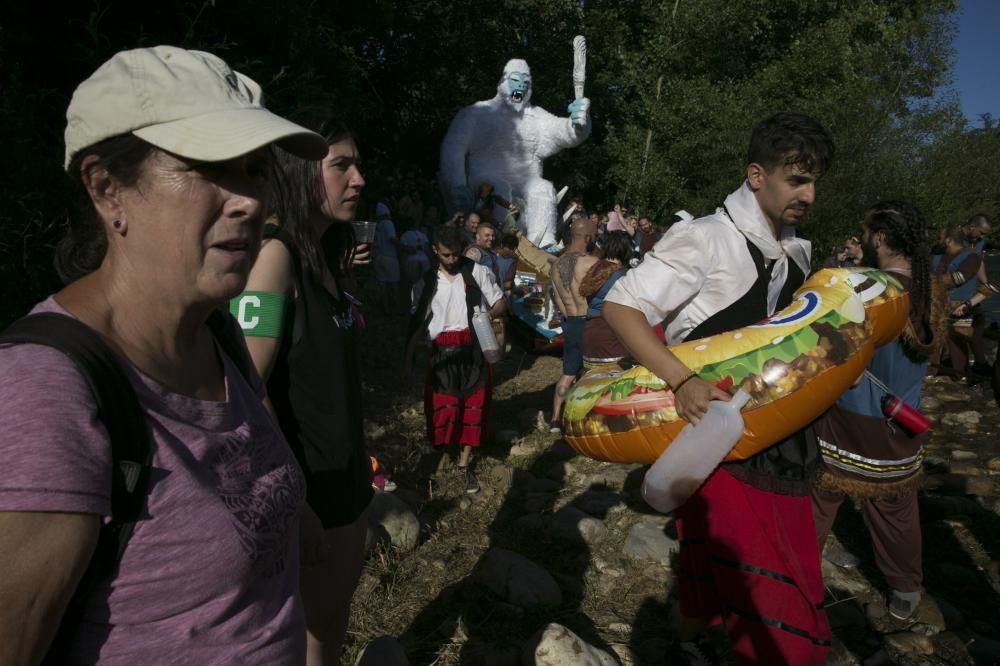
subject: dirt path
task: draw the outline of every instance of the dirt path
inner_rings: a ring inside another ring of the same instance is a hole
[[[498,367],[493,412],[493,441],[478,452],[477,469],[483,490],[468,497],[450,461],[425,445],[420,378],[404,381],[399,372],[405,324],[404,318],[374,318],[362,358],[367,370],[366,396],[371,450],[393,471],[399,487],[395,494],[411,507],[421,524],[418,546],[406,552],[384,543],[373,547],[355,599],[346,663],[351,663],[363,645],[380,634],[400,637],[412,664],[519,664],[523,645],[550,621],[566,626],[592,646],[617,654],[620,663],[665,664],[670,643],[670,619],[675,610],[672,568],[676,547],[668,517],[654,514],[637,495],[643,468],[602,463],[574,455],[557,437],[537,428],[540,410],[548,411],[552,384],[560,373],[560,359],[515,352]],[[968,664],[1000,661],[1000,530],[1000,507],[996,475],[1000,473],[1000,411],[981,391],[934,378],[927,383],[925,412],[937,422],[928,447],[927,473],[921,498],[926,596],[931,598],[916,624],[893,624],[885,613],[885,585],[873,562],[867,534],[858,512],[847,502],[838,518],[834,533],[863,560],[859,570],[845,573],[827,565],[830,616],[838,641],[830,663]],[[553,576],[560,598],[544,603],[513,603],[484,577],[485,557],[500,550],[521,554]]]

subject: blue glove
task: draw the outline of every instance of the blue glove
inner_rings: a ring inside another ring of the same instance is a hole
[[[590,106],[590,99],[585,97],[575,100],[569,104],[567,110],[570,115],[571,122],[575,125],[582,127],[586,125]]]

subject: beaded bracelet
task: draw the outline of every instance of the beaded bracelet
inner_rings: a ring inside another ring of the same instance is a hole
[[[674,386],[670,386],[671,390],[675,393],[687,382],[698,375],[695,371],[691,371],[686,375]]]

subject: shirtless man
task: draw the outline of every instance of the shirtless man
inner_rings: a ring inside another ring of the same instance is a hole
[[[566,393],[583,367],[582,336],[586,319],[587,301],[579,292],[580,282],[597,260],[592,254],[598,234],[596,223],[577,213],[572,219],[568,233],[568,243],[564,252],[554,264],[551,273],[552,297],[562,316],[561,322],[564,335],[563,372],[555,387],[550,432],[561,433],[561,412]]]

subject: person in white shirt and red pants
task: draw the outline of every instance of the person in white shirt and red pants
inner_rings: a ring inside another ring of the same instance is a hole
[[[425,411],[429,439],[434,446],[457,445],[461,447],[458,466],[465,478],[466,492],[471,494],[479,491],[479,484],[470,467],[471,450],[480,446],[486,435],[492,386],[492,371],[473,332],[472,317],[477,306],[495,317],[502,313],[505,305],[502,292],[489,269],[462,256],[463,242],[459,229],[445,228],[438,234],[433,247],[438,263],[414,288],[410,330],[405,365],[407,373],[412,366],[414,349],[425,333],[431,342],[432,350],[425,387]]]

